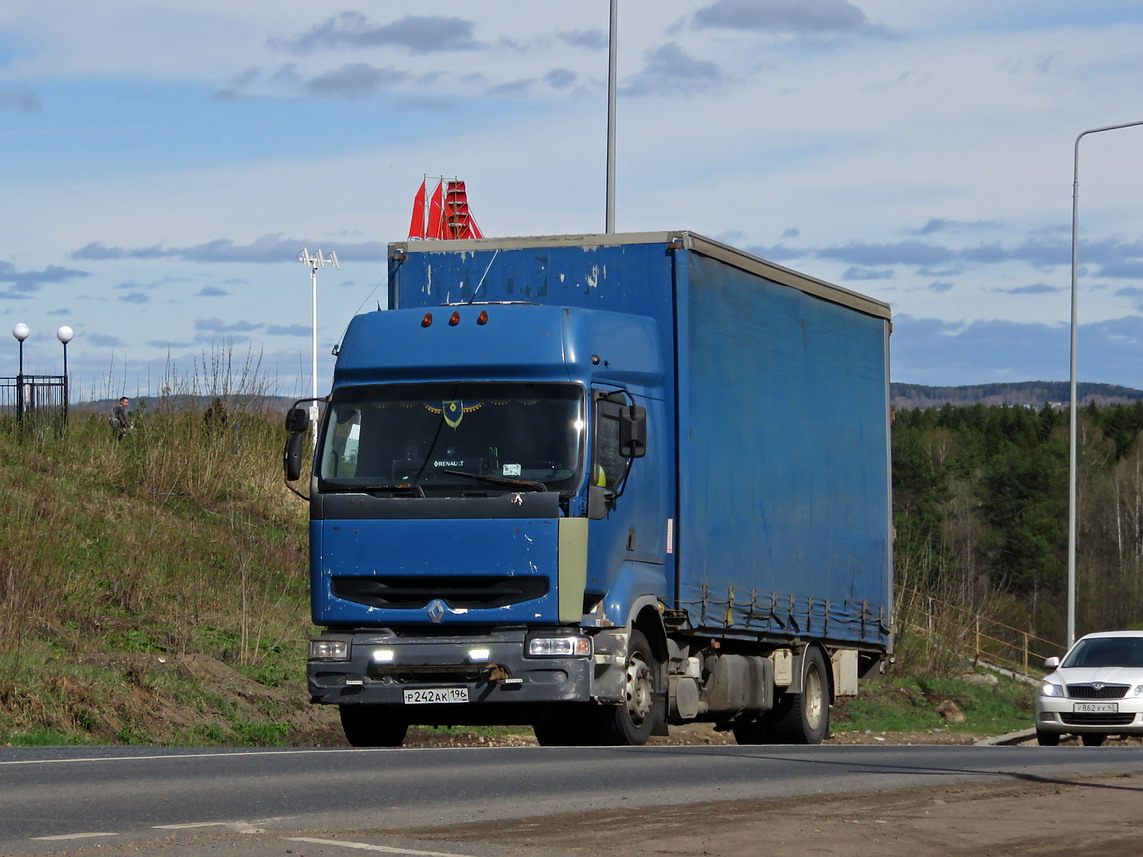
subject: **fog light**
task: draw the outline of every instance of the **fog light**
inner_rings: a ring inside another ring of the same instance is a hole
[[[345,661],[349,659],[349,643],[345,641],[320,639],[310,640],[309,649],[309,659],[314,660],[337,661]]]
[[[395,657],[395,653],[393,650],[385,649],[378,649],[373,651],[372,658],[373,662],[379,664],[389,664],[394,662]]]
[[[475,662],[485,662],[489,660],[490,656],[490,650],[486,648],[473,648],[468,653],[468,660]]]
[[[574,636],[544,637],[535,637],[528,641],[527,652],[528,656],[537,657],[586,657],[591,655],[591,640],[583,636],[576,635]]]

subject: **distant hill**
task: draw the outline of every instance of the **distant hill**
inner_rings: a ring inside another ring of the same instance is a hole
[[[1022,406],[1040,409],[1046,404],[1056,407],[1066,407],[1070,396],[1068,382],[1029,381],[945,387],[900,383],[890,383],[891,405],[898,410],[936,408],[949,404],[960,407],[979,403],[988,406],[1001,405]],[[1102,383],[1078,383],[1076,392],[1082,406],[1094,401],[1097,405],[1130,404],[1143,400],[1143,390]],[[269,396],[244,397],[222,396],[225,406],[239,411],[260,410],[283,414],[296,401],[291,397]],[[178,395],[167,397],[162,404],[169,410],[203,410],[210,404],[211,396]],[[109,413],[118,400],[107,399],[73,404],[72,410]],[[146,401],[145,409],[155,408],[157,401],[155,397],[141,396],[131,401],[133,411]]]
[[[1069,382],[1029,381],[1023,382],[940,387],[901,383],[890,383],[891,406],[898,409],[919,409],[941,407],[946,404],[957,406],[968,406],[979,403],[987,406],[998,405],[1024,406],[1039,409],[1045,405],[1066,406],[1070,399]],[[1093,402],[1099,405],[1134,403],[1143,400],[1143,391],[1117,385],[1094,383],[1077,383],[1077,399],[1082,406]]]

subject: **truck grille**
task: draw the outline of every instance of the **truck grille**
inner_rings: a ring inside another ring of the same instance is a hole
[[[1097,687],[1091,684],[1072,684],[1067,686],[1067,693],[1070,698],[1077,699],[1123,699],[1129,689],[1128,685],[1104,685]]]
[[[336,577],[332,580],[332,593],[335,597],[372,607],[417,610],[425,609],[433,600],[440,599],[451,609],[477,609],[502,607],[543,597],[549,592],[549,582],[546,578],[509,576],[491,577],[458,575],[429,577],[419,576]]]

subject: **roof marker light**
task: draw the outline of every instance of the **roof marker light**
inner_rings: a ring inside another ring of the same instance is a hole
[[[426,312],[422,319],[421,326],[426,328],[432,325],[433,317],[431,312]]]
[[[450,317],[448,322],[450,326],[454,326],[458,325],[460,320],[460,316],[458,311],[454,311]]]
[[[486,310],[482,310],[479,315],[477,319],[477,324],[482,325],[486,324],[488,320],[488,314]]]

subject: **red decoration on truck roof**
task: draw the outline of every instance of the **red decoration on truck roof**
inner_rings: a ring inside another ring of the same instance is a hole
[[[423,181],[414,199],[409,238],[450,240],[483,238],[482,234],[470,211],[464,182],[458,179],[446,179],[442,177],[429,197],[427,190],[427,179]]]

